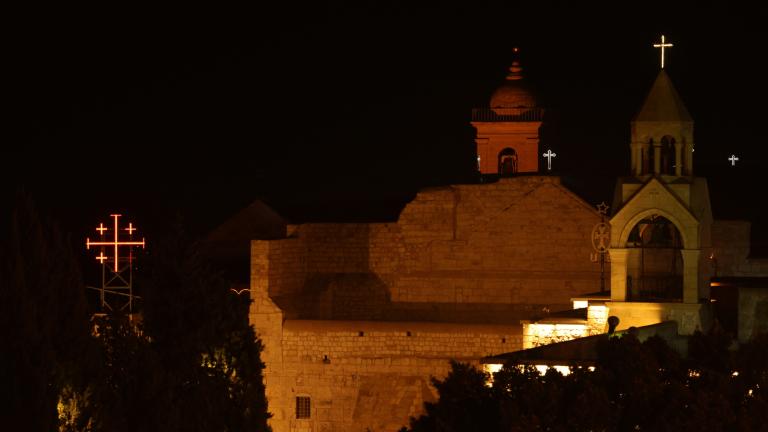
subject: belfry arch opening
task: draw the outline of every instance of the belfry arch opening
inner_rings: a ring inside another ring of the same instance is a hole
[[[627,263],[627,293],[629,301],[649,301],[678,302],[683,300],[683,260],[681,251],[683,247],[682,237],[677,227],[668,219],[659,215],[651,215],[638,222],[633,228],[629,236],[626,246],[630,251]]]
[[[654,167],[654,139],[650,138],[647,146],[643,149],[642,168],[642,174],[648,174],[653,173]]]
[[[498,172],[500,176],[510,176],[516,174],[518,170],[518,156],[515,150],[512,148],[507,147],[500,152],[498,156]]]
[[[660,141],[660,174],[675,175],[675,167],[677,163],[675,155],[675,140],[673,137],[666,135]]]

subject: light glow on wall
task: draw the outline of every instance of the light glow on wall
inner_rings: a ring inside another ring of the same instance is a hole
[[[588,306],[587,317],[587,324],[590,330],[589,330],[592,335],[606,332],[606,328],[609,312],[608,307],[603,304],[593,304]]]
[[[566,324],[544,323],[531,323],[529,324],[524,324],[523,347],[525,349],[548,344],[566,341],[589,335],[588,326],[584,324]]]
[[[571,372],[570,367],[561,365],[555,365],[551,366],[547,365],[535,365],[536,370],[538,371],[540,375],[545,375],[548,369],[551,368],[555,370],[564,376],[568,376]]]
[[[495,364],[483,364],[483,368],[484,372],[488,374],[488,378],[486,382],[486,386],[491,387],[493,383],[493,374],[501,370],[504,364],[500,364],[493,363]]]
[[[484,364],[483,367],[485,372],[492,375],[493,374],[501,370],[503,366],[503,364],[498,363],[500,364]]]

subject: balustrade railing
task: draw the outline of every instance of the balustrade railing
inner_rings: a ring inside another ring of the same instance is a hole
[[[631,301],[666,300],[667,301],[682,301],[682,295],[683,281],[682,276],[673,275],[671,276],[644,276],[637,278],[628,277],[628,293]]]
[[[489,122],[525,122],[542,121],[544,113],[544,109],[539,107],[523,107],[519,108],[476,108],[472,110],[472,121]]]

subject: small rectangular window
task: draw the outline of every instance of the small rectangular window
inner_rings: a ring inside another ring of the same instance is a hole
[[[310,419],[310,396],[296,396],[296,419]]]

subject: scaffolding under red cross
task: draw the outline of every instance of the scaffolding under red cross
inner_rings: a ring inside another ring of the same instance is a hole
[[[119,223],[120,214],[111,214],[114,223],[113,228],[107,228],[101,222],[96,229],[103,238],[105,231],[113,230],[113,239],[110,241],[91,241],[88,237],[86,240],[86,246],[88,250],[92,246],[111,247],[113,250],[113,256],[104,255],[103,250],[96,258],[102,265],[107,260],[113,260],[114,264],[114,272],[119,273],[119,247],[129,247],[138,246],[145,247],[145,240],[143,237],[141,241],[135,241],[131,239],[127,241],[121,241]],[[136,229],[130,222],[127,228],[122,228],[122,231],[127,231],[130,237]]]

